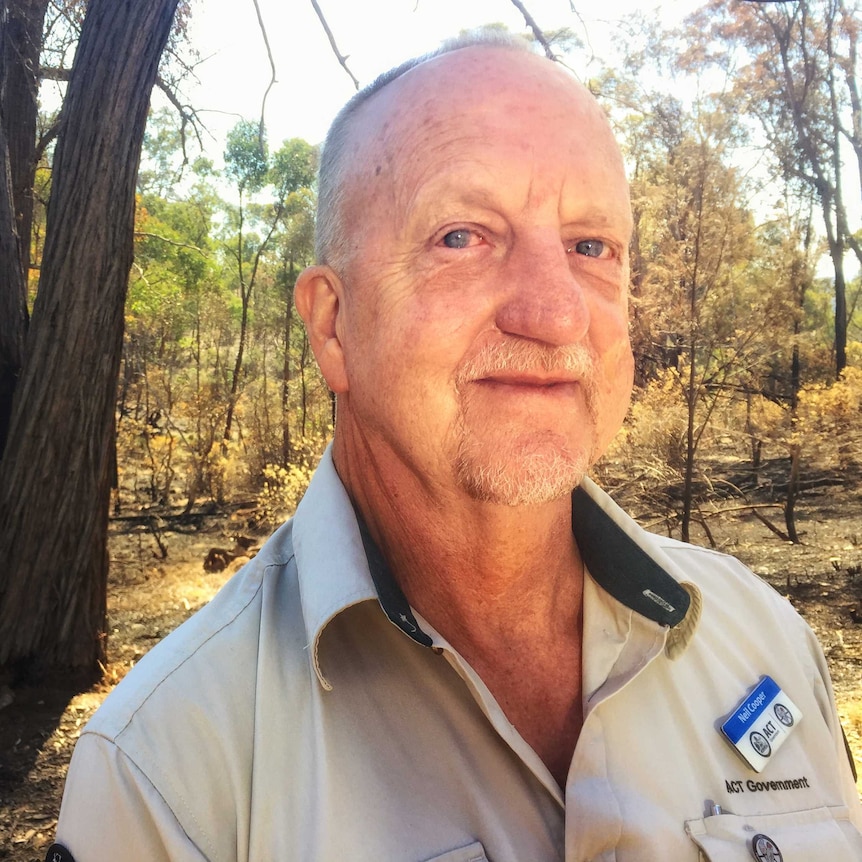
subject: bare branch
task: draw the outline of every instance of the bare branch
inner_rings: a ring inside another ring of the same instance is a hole
[[[556,56],[551,46],[540,27],[521,1],[522,0],[511,0],[512,4],[520,11],[524,18],[527,25],[533,33],[534,37],[543,48],[548,59],[552,60],[556,60]]]
[[[360,87],[359,81],[353,74],[347,65],[347,57],[340,54],[337,44],[319,5],[317,0],[311,0],[311,3],[320,21],[327,36],[333,51],[340,64],[344,69],[351,79],[357,91]]]
[[[261,113],[259,127],[259,143],[261,152],[264,153],[265,123],[265,107],[268,96],[273,86],[276,82],[276,68],[271,49],[266,28],[263,19],[259,4],[259,0],[253,0],[260,30],[266,49],[271,69],[271,77],[263,96],[261,107]]]
[[[68,82],[71,74],[71,69],[67,68],[40,66],[39,73],[39,78],[42,80],[48,80]]]
[[[187,164],[188,160],[186,152],[186,127],[191,124],[199,144],[203,148],[196,112],[188,106],[181,103],[172,86],[157,74],[156,85],[177,111],[181,120],[180,132],[184,159],[182,163]],[[72,71],[67,68],[41,66],[39,70],[39,79],[68,82]],[[41,154],[57,133],[57,125],[56,123],[44,134],[37,147],[37,156]]]
[[[202,249],[193,245],[177,241],[152,233],[141,231],[135,231],[134,235],[136,238],[141,237],[145,238],[156,239],[176,247],[183,248],[195,251],[205,257],[207,256],[206,252]]]
[[[38,139],[34,153],[34,163],[38,164],[51,142],[58,136],[60,127],[60,119],[54,121]]]
[[[203,145],[196,112],[188,106],[182,104],[171,86],[161,76],[157,74],[156,85],[163,93],[171,104],[177,111],[180,117],[180,136],[183,155],[183,165],[187,165],[189,160],[186,145],[186,126],[191,125],[200,146],[203,150]]]

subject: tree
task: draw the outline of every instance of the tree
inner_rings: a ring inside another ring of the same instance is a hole
[[[747,392],[772,358],[781,292],[761,276],[763,250],[746,197],[745,181],[734,164],[735,149],[744,141],[734,104],[728,93],[692,98],[688,105],[671,94],[644,89],[647,68],[665,79],[681,70],[679,48],[651,22],[632,23],[642,47],[626,51],[626,76],[608,73],[595,85],[611,103],[631,168],[634,228],[631,251],[632,267],[633,342],[639,390],[660,405],[661,416],[652,415],[648,405],[635,411],[636,436],[647,437],[658,447],[655,468],[664,475],[680,508],[679,519],[683,539],[688,540],[693,519],[707,525],[697,514],[699,492],[709,487],[709,478],[698,465],[698,451],[720,408]]]
[[[115,395],[123,328],[123,310],[133,245],[136,176],[150,96],[162,51],[168,39],[178,0],[90,0],[64,102],[55,156],[42,268],[21,377],[15,393],[7,443],[0,466],[0,652],[0,666],[23,663],[39,670],[69,669],[82,676],[95,676],[105,656],[105,601],[108,560],[106,544]]]
[[[285,215],[289,194],[312,185],[316,163],[316,153],[313,147],[300,139],[290,139],[270,158],[262,128],[248,121],[240,121],[229,134],[225,153],[226,175],[236,183],[239,199],[236,215],[236,235],[233,256],[236,263],[241,309],[240,330],[223,440],[230,441],[232,424],[238,398],[247,338],[250,303],[262,259]],[[273,194],[272,204],[267,207],[250,207],[247,198],[267,186],[271,187]],[[246,222],[251,214],[262,230],[262,238],[248,235]]]
[[[737,64],[734,73],[744,112],[757,118],[781,173],[786,179],[794,178],[809,186],[818,200],[834,273],[834,357],[836,377],[847,365],[847,328],[849,315],[846,294],[845,255],[851,248],[862,265],[862,246],[848,224],[843,148],[847,144],[862,169],[862,102],[860,98],[857,49],[859,30],[858,10],[848,8],[843,0],[797,0],[793,3],[765,4],[730,4],[715,0],[691,18],[691,29],[698,34],[697,43],[725,47],[710,58],[728,70]]]
[[[4,449],[12,407],[12,399],[23,362],[28,315],[27,306],[27,278],[30,260],[30,236],[33,208],[33,190],[36,162],[37,77],[43,26],[48,0],[11,0],[3,5],[5,14],[0,27],[0,166],[4,167],[0,175],[0,455]]]
[[[636,189],[646,179],[652,187],[641,194],[648,199],[647,211],[640,216],[641,241],[650,241],[650,253],[639,255],[644,264],[641,308],[652,320],[653,339],[663,344],[685,403],[685,427],[682,454],[683,481],[681,527],[683,541],[688,541],[695,503],[696,458],[699,445],[720,400],[729,396],[758,353],[761,318],[744,271],[755,252],[751,214],[739,205],[741,195],[738,174],[725,163],[725,145],[735,137],[731,120],[727,113],[719,109],[686,116],[680,111],[680,122],[659,164],[652,164],[651,176],[638,178]]]

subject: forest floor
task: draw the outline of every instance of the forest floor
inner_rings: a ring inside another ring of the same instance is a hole
[[[185,518],[167,516],[114,518],[110,528],[111,576],[109,588],[109,663],[104,681],[89,691],[74,694],[53,688],[0,686],[0,861],[41,862],[52,841],[68,762],[80,730],[113,686],[148,649],[208,600],[246,558],[240,556],[219,573],[205,572],[203,562],[212,547],[235,551],[233,537],[238,534],[262,540],[249,531],[242,511],[231,516],[221,513]],[[717,514],[715,505],[703,508],[715,546],[738,557],[793,602],[819,636],[830,664],[842,720],[862,777],[862,555],[862,479],[844,476],[842,488],[825,482],[806,491],[797,508],[802,544],[794,545],[780,539],[737,500],[724,500],[716,507],[733,511]],[[768,507],[771,492],[762,488],[748,499]],[[759,510],[777,526],[782,527],[779,508]],[[708,545],[706,532],[696,527],[692,541]],[[653,523],[651,529],[661,531],[661,523]]]

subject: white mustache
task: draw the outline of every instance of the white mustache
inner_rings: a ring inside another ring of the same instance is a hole
[[[500,372],[515,372],[524,374],[539,373],[546,376],[557,376],[579,380],[591,385],[594,379],[595,365],[591,352],[582,345],[553,347],[536,342],[512,340],[487,345],[459,368],[456,377],[456,386],[460,387],[469,382],[485,378]]]

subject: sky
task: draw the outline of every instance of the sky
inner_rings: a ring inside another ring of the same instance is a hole
[[[318,0],[340,51],[362,86],[406,58],[429,51],[461,30],[495,22],[505,23],[514,33],[526,30],[523,17],[509,0]],[[267,99],[266,121],[270,143],[275,146],[288,137],[301,137],[312,143],[321,142],[334,115],[356,90],[351,80],[338,63],[310,0],[259,0],[276,68],[276,81]],[[220,155],[220,140],[239,118],[258,119],[262,99],[272,73],[252,0],[192,0],[191,41],[203,60],[197,68],[198,84],[185,86],[187,96],[213,134],[211,158]],[[569,0],[525,0],[525,5],[543,31],[568,26],[602,58],[612,52],[618,20],[636,9],[651,11],[670,24],[678,22],[698,4],[698,0],[667,0],[655,5],[648,0],[574,0],[579,12],[573,14]]]
[[[189,40],[200,57],[195,79],[183,84],[184,101],[194,107],[202,124],[204,153],[220,168],[227,131],[241,118],[256,120],[260,117],[262,99],[273,74],[253,0],[193,0]],[[523,16],[511,0],[318,0],[338,47],[361,86],[403,60],[433,49],[461,31],[490,23],[503,23],[513,32],[527,32]],[[274,150],[286,139],[297,136],[315,144],[322,142],[333,116],[355,91],[354,84],[338,62],[310,0],[258,0],[275,66],[275,82],[267,98],[265,116],[269,145]],[[622,23],[637,11],[671,29],[707,0],[522,0],[525,6],[545,32],[568,26],[588,49],[583,55],[597,57],[592,67],[582,59],[574,71],[582,80],[598,72],[601,59],[611,66],[617,64]],[[862,221],[856,205],[850,215],[854,225]],[[763,205],[769,210],[771,198],[767,193]],[[753,199],[750,204],[757,209],[762,205]],[[855,272],[856,261],[848,259]],[[153,103],[159,105],[158,90]]]

